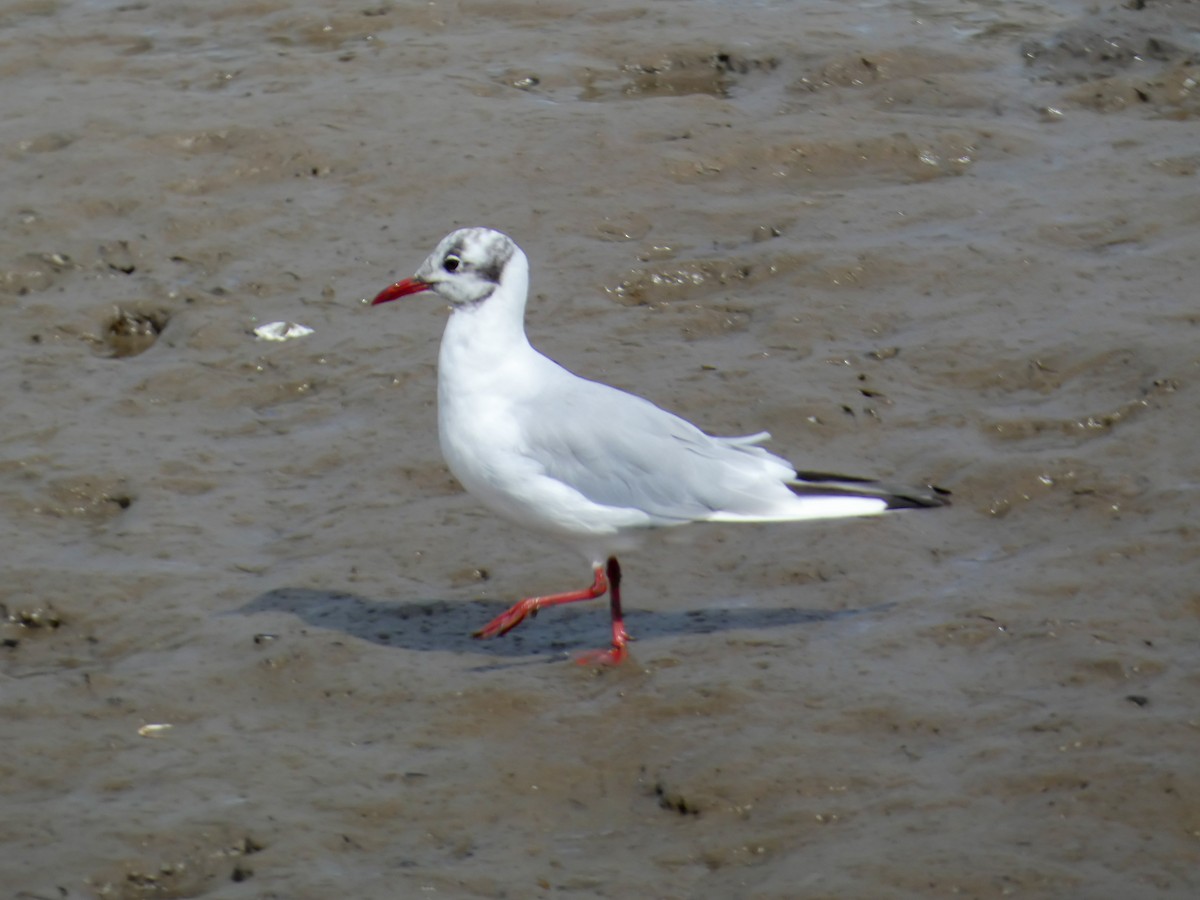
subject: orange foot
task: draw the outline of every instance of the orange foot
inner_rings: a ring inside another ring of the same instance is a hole
[[[613,630],[613,643],[611,649],[590,651],[580,655],[576,659],[576,664],[588,666],[613,666],[618,665],[624,661],[627,655],[626,645],[630,639],[622,624],[616,623]]]
[[[576,658],[576,663],[583,666],[613,666],[618,665],[626,658],[627,654],[625,647],[614,647],[607,650],[596,650],[583,653]]]
[[[539,608],[539,598],[526,598],[515,604],[503,613],[484,626],[473,633],[474,638],[489,638],[503,635],[514,628],[531,615],[535,615]]]

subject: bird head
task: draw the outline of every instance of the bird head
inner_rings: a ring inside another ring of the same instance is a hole
[[[510,262],[520,251],[509,237],[493,229],[475,227],[456,230],[444,238],[421,265],[412,277],[396,282],[378,294],[371,303],[376,305],[424,291],[432,291],[455,306],[475,305],[490,297],[500,285]]]

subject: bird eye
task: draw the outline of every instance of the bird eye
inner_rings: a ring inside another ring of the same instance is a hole
[[[450,255],[443,260],[443,267],[446,272],[454,272],[458,270],[462,262],[458,256]]]

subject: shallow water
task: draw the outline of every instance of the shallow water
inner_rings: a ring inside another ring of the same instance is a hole
[[[565,2],[155,4],[26,0],[0,11],[2,250],[0,525],[4,546],[0,883],[12,897],[809,897],[996,896],[1193,897],[1200,884],[1196,548],[1198,366],[1200,10],[1193,4],[779,3],[666,2],[581,9]],[[500,640],[478,644],[468,634],[517,597],[585,584],[586,564],[505,527],[462,494],[440,461],[434,431],[435,350],[445,311],[421,298],[371,311],[359,301],[414,269],[442,233],[466,223],[499,226],[519,240],[533,262],[530,336],[573,370],[635,390],[721,434],[771,430],[774,448],[807,469],[848,470],[953,489],[953,508],[876,520],[782,527],[703,528],[657,540],[624,561],[631,663],[599,674],[569,661],[607,638],[602,605],[551,611]],[[316,329],[294,342],[255,342],[253,328],[280,319]]]

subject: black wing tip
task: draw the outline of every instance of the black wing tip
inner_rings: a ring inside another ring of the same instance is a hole
[[[935,508],[953,505],[949,498],[951,494],[949,490],[933,485],[927,485],[928,492],[906,492],[902,494],[891,494],[883,497],[887,503],[886,510],[892,510],[922,508]]]
[[[942,507],[951,505],[951,491],[930,483],[920,488],[897,488],[869,478],[828,473],[797,470],[796,477],[801,484],[792,489],[808,494],[819,494],[874,497],[886,501],[886,510],[893,510]]]
[[[821,472],[796,470],[795,476],[798,480],[810,483],[821,483],[834,482],[869,485],[877,483],[874,479],[863,477]]]

